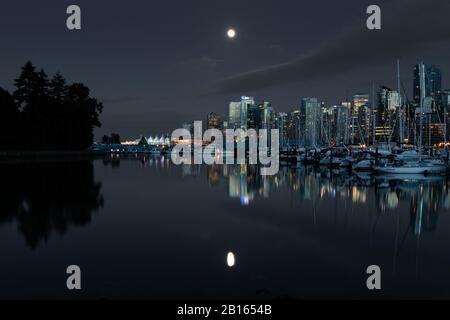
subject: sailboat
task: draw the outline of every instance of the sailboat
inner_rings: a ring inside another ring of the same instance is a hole
[[[332,155],[327,155],[322,159],[320,160],[319,165],[321,166],[325,166],[332,167],[336,168],[340,166],[342,162],[342,159],[338,157],[330,156]]]
[[[421,106],[416,111],[419,115],[420,119],[420,123],[419,127],[420,129],[419,148],[418,152],[412,151],[406,151],[399,155],[396,162],[392,164],[386,164],[375,167],[375,172],[386,174],[439,174],[446,171],[446,166],[443,160],[433,159],[422,160],[422,128],[423,114],[427,112],[426,108],[424,107],[425,89],[425,68],[423,62],[420,66],[420,75],[421,97]]]
[[[375,167],[375,171],[378,173],[387,174],[431,174],[440,173],[440,167],[432,164],[423,162],[417,163],[408,163],[400,162],[395,164],[388,164]],[[445,171],[445,166],[444,169]]]

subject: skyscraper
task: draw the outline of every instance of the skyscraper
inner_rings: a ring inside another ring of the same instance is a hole
[[[442,98],[443,112],[443,117],[445,142],[449,141],[449,136],[450,130],[447,128],[449,123],[450,100],[450,89],[446,89],[448,90],[443,90]]]
[[[322,109],[322,105],[317,98],[304,98],[301,102],[301,106],[300,110],[301,116],[301,120],[300,129],[304,147],[320,147],[321,143],[321,125]]]
[[[336,146],[337,144],[337,128],[338,122],[337,124],[338,118],[337,120],[338,112],[338,106],[328,106],[323,108],[322,119],[322,141],[325,145],[329,145]]]
[[[369,94],[355,94],[353,97],[352,102],[351,129],[350,136],[352,143],[364,143],[368,142],[368,136],[370,132],[370,110],[367,110],[369,103]]]
[[[300,118],[301,120],[300,111],[298,107],[297,108],[293,108],[293,109],[288,115],[287,123],[286,124],[286,128],[287,144],[291,147],[296,147],[294,148],[300,147]]]
[[[415,117],[420,119],[419,125],[416,129],[417,140],[422,145],[432,146],[444,141],[444,136],[446,136],[446,129],[443,121],[445,110],[441,85],[442,79],[440,67],[435,65],[426,65],[422,63],[414,66],[414,95]]]
[[[271,128],[270,124],[273,111],[272,107],[270,103],[271,102],[264,102],[258,106],[259,108],[260,119],[260,123],[259,125],[260,129],[265,129],[270,130]]]
[[[398,125],[396,125],[396,121],[398,120],[397,111],[400,106],[400,101],[401,101],[399,93],[386,86],[381,86],[378,95],[377,109],[376,130],[376,140],[383,143],[394,142],[398,137]]]
[[[340,105],[342,106],[336,106],[337,113],[336,128],[336,145],[340,146],[345,145],[349,143],[349,131],[350,113],[350,109],[349,107],[345,105]]]
[[[450,89],[445,89],[447,90],[443,90],[442,99],[444,110],[445,108],[447,113],[450,109]]]
[[[254,104],[249,104],[247,107],[247,128],[250,129],[259,130],[260,126],[260,110],[259,106],[253,103]]]
[[[288,144],[287,128],[288,118],[288,114],[284,112],[274,112],[272,118],[272,122],[271,127],[274,129],[278,129],[279,131],[280,147],[281,149],[285,148]]]
[[[439,109],[442,104],[442,78],[440,66],[434,65],[425,65],[425,97],[432,97],[435,104]],[[420,64],[414,65],[413,95],[413,99],[415,106],[420,106],[420,102],[421,96],[420,91]]]
[[[212,112],[207,115],[207,129],[216,129],[221,130],[222,128],[222,124],[221,117],[218,115]]]
[[[240,102],[230,102],[229,107],[229,114],[228,129],[238,129],[247,130],[248,123],[248,109],[249,105],[254,105],[255,103],[253,97],[242,96]]]
[[[270,149],[271,143],[271,129],[275,128],[273,126],[272,128],[273,109],[270,102],[264,102],[258,106],[259,110],[259,118],[260,122],[259,125],[259,129],[262,129],[267,130],[267,145]]]

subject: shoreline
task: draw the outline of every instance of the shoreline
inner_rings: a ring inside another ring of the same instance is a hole
[[[105,155],[97,151],[85,150],[78,151],[64,150],[49,150],[47,151],[4,151],[0,152],[0,160],[11,159],[17,159],[40,158],[59,158],[71,156],[70,157],[76,156],[74,157],[85,156]]]

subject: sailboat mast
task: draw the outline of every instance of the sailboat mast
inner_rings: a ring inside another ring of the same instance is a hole
[[[404,138],[404,127],[403,118],[402,105],[401,90],[400,71],[400,61],[401,60],[397,59],[397,79],[398,95],[399,99],[398,104],[397,114],[399,121],[399,135],[400,145],[403,144]]]
[[[373,146],[377,145],[376,144],[376,121],[375,102],[375,85],[376,84],[372,83],[372,132]]]
[[[426,93],[425,90],[425,67],[423,62],[421,62],[420,67],[420,111],[419,118],[420,116],[419,123],[419,154],[421,155],[422,151],[423,135],[423,115],[425,110],[424,109],[424,102]]]

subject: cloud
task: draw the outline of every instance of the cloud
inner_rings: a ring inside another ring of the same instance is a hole
[[[274,50],[283,50],[283,46],[279,44],[270,44],[266,46],[267,49]]]
[[[141,97],[135,96],[120,96],[118,97],[102,98],[99,100],[105,104],[115,104],[124,103],[133,102],[141,100]]]
[[[316,79],[383,64],[424,50],[434,43],[450,39],[450,20],[447,16],[450,12],[450,0],[397,0],[381,6],[382,12],[382,30],[371,31],[366,28],[366,14],[362,12],[360,21],[340,35],[333,39],[326,42],[318,48],[309,53],[287,62],[274,65],[270,65],[231,76],[218,82],[211,89],[212,93],[220,94],[248,92],[285,84]]]
[[[189,60],[185,61],[180,64],[183,66],[204,67],[210,68],[214,68],[218,66],[224,62],[223,60],[213,58],[207,55],[204,55],[198,58],[193,58]]]

